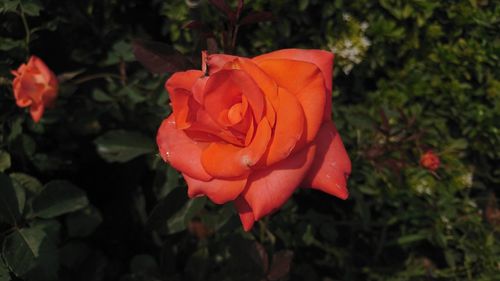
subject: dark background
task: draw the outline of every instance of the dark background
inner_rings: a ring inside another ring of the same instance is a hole
[[[159,159],[154,141],[159,124],[169,113],[168,94],[162,87],[169,74],[151,74],[133,58],[132,40],[138,38],[164,42],[188,57],[197,57],[206,44],[200,31],[182,28],[190,19],[202,20],[219,39],[227,18],[207,1],[154,1],[82,0],[68,1],[4,0],[0,2],[0,198],[0,236],[1,245],[0,280],[438,280],[495,280],[498,271],[500,214],[496,200],[499,185],[500,107],[499,55],[500,51],[500,6],[494,1],[482,0],[460,1],[338,0],[330,1],[308,0],[246,1],[243,17],[262,11],[272,12],[274,19],[240,27],[235,54],[249,57],[282,48],[316,48],[336,52],[333,99],[334,119],[354,165],[349,183],[350,197],[346,202],[312,190],[299,190],[280,211],[256,224],[251,232],[244,233],[231,204],[217,206],[203,199],[187,201],[185,183],[173,169]],[[47,110],[40,124],[33,123],[26,110],[16,107],[11,88],[9,71],[18,67],[31,54],[41,57],[62,81],[56,107]],[[434,173],[418,165],[421,154],[432,149],[441,159],[441,167]],[[28,43],[25,28],[30,34]]]

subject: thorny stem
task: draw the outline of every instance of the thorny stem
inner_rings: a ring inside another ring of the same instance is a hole
[[[20,13],[19,13],[21,17],[25,31],[26,35],[25,40],[25,48],[27,52],[27,57],[29,57],[30,51],[29,45],[30,43],[30,39],[31,33],[29,27],[24,11],[22,3],[20,1],[19,5],[20,9]]]

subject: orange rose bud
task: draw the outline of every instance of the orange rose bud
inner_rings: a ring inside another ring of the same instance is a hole
[[[420,158],[420,165],[425,168],[429,170],[434,171],[438,169],[440,165],[440,160],[438,156],[432,151],[426,151]]]
[[[16,104],[20,107],[30,107],[30,113],[34,121],[38,122],[42,116],[46,107],[50,107],[55,101],[58,91],[58,82],[55,75],[46,65],[41,59],[32,55],[26,64],[22,64],[17,70],[13,70],[12,73],[15,77],[13,81],[13,92],[16,100]]]
[[[203,69],[178,72],[172,75],[165,85],[171,99],[172,113],[161,125],[158,131],[157,142],[162,158],[182,173],[187,184],[189,197],[205,196],[219,205],[233,200],[245,230],[249,231],[257,220],[278,210],[292,195],[299,186],[317,189],[343,199],[348,197],[346,182],[351,170],[351,163],[338,132],[331,118],[332,69],[334,55],[328,51],[314,50],[286,49],[250,58],[219,54],[203,55]]]

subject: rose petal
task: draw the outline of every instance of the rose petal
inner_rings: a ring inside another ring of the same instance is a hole
[[[53,73],[41,59],[33,55],[34,56],[31,56],[28,62],[28,67],[32,67],[38,71],[42,76],[44,81],[44,83],[48,84],[51,80],[55,79],[55,75]]]
[[[204,170],[200,160],[202,152],[205,147],[204,143],[199,143],[195,142],[185,134],[185,132],[176,128],[175,119],[173,115],[171,115],[163,121],[158,131],[157,138],[157,142],[161,156],[165,161],[170,163],[174,168],[191,177],[201,180],[208,181],[213,178]]]
[[[238,196],[234,202],[236,209],[239,214],[240,219],[242,223],[243,227],[245,231],[248,231],[253,227],[255,220],[252,210],[249,205],[242,196]]]
[[[238,64],[240,69],[241,69],[251,77],[263,92],[266,98],[266,105],[265,114],[268,119],[272,128],[275,124],[275,111],[273,105],[278,106],[279,101],[278,98],[278,87],[275,81],[270,77],[251,60],[244,58],[239,58],[234,61]]]
[[[170,77],[165,84],[165,87],[169,93],[172,106],[173,113],[175,117],[176,124],[178,129],[184,129],[190,127],[196,116],[197,104],[194,100],[192,92],[193,86],[203,74],[201,71],[193,70],[182,72],[177,72]]]
[[[194,85],[193,83],[192,91],[194,99],[200,104],[203,104],[204,96],[204,90],[209,77],[207,76],[203,77],[201,77],[195,81]]]
[[[258,63],[259,67],[275,80],[278,85],[286,89],[291,93],[296,95],[303,108],[307,125],[306,140],[308,143],[314,139],[323,120],[323,113],[325,109],[326,93],[332,93],[326,91],[325,86],[324,79],[318,67],[311,63],[284,59],[268,59]],[[293,69],[292,75],[288,70]]]
[[[296,96],[290,93],[286,90],[280,87],[278,91],[279,102],[276,114],[276,123],[270,145],[269,146],[267,154],[263,158],[266,167],[286,158],[292,151],[295,147],[297,143],[301,138],[304,130],[304,125],[305,119],[303,110]]]
[[[52,107],[56,99],[58,89],[56,88],[50,88],[49,86],[48,90],[47,88],[43,97],[44,103],[47,108],[48,108]]]
[[[238,58],[238,57],[230,55],[220,54],[214,54],[208,56],[206,61],[208,68],[209,75],[215,74],[216,73],[225,68],[226,64]]]
[[[230,178],[239,177],[248,174],[250,168],[258,162],[265,152],[271,137],[272,131],[266,118],[263,118],[258,125],[253,139],[249,146],[243,148],[231,144],[223,143],[212,143],[202,152],[201,161],[204,169],[211,175],[218,178]]]
[[[241,141],[234,135],[229,131],[225,129],[215,122],[207,112],[202,109],[198,109],[196,113],[196,122],[193,122],[190,127],[185,130],[186,134],[196,140],[204,142],[214,142],[222,140],[236,145],[240,145]]]
[[[249,178],[245,189],[242,194],[243,197],[250,206],[256,221],[266,215],[271,213],[281,207],[289,198],[296,189],[309,169],[313,161],[316,149],[315,146],[309,146],[284,160],[264,169],[254,171]]]
[[[38,104],[43,102],[43,97],[45,85],[41,83],[37,83],[33,75],[28,74],[30,73],[26,73],[20,77],[19,86],[14,92],[16,100],[21,99],[29,99]],[[17,105],[21,106],[20,104]]]
[[[244,72],[240,70],[222,70],[210,76],[205,88],[204,105],[205,110],[211,115],[214,121],[218,121],[223,125],[228,125],[220,121],[220,113],[231,108],[236,103],[240,103],[242,95],[246,97],[251,108],[256,122],[260,122],[263,116],[265,104],[264,96],[260,89],[250,77]]]
[[[30,113],[35,123],[38,123],[41,118],[43,114],[45,109],[43,104],[39,103],[32,103],[30,107]]]
[[[273,52],[255,57],[253,60],[259,62],[269,59],[286,59],[309,62],[317,66],[321,71],[323,75],[325,83],[326,93],[326,100],[324,114],[324,120],[331,120],[331,106],[332,78],[334,54],[328,51],[316,50],[287,49],[285,49]]]
[[[317,146],[317,155],[311,168],[304,182],[304,186],[309,186],[314,189],[317,189],[343,199],[347,199],[348,193],[346,182],[351,170],[351,163],[343,144],[341,138],[332,122],[325,122],[320,129],[314,142]]]
[[[221,179],[213,179],[209,181],[202,181],[191,177],[186,174],[182,174],[188,186],[188,196],[191,198],[199,196],[204,195],[208,196],[210,200],[217,204],[223,204],[229,201],[235,200],[243,190],[247,182],[247,178],[238,178],[225,180]]]

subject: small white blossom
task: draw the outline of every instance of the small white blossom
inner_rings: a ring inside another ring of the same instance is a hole
[[[366,22],[362,22],[360,25],[360,27],[363,32],[366,31],[369,26],[370,25]]]
[[[416,185],[415,190],[420,194],[426,194],[430,195],[432,192],[431,188],[431,184],[429,180],[424,178]]]
[[[371,45],[371,41],[365,36],[362,36],[360,39],[360,43],[361,43],[363,47],[367,48]]]
[[[343,13],[342,16],[345,22],[346,21],[350,21],[351,19],[351,18],[350,14],[346,13]]]
[[[473,182],[473,174],[472,172],[468,172],[466,173],[460,177],[460,181],[464,186],[468,188],[472,186]]]

